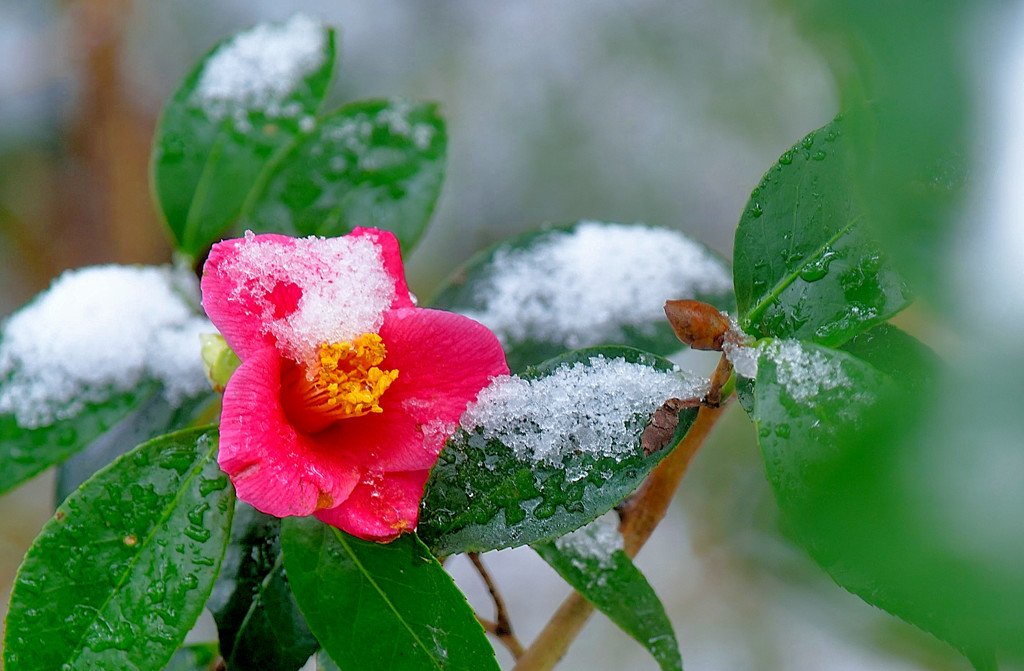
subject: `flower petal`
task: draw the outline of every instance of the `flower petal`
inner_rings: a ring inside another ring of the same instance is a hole
[[[457,423],[467,406],[489,382],[492,378],[509,372],[500,343],[491,331],[476,321],[455,313],[426,309],[400,309],[386,314],[380,333],[387,349],[386,368],[399,370],[399,376],[380,402],[388,404],[386,410],[394,410],[396,405],[423,425],[431,422]]]
[[[395,297],[391,307],[394,309],[414,306],[405,278],[404,268],[399,244],[394,234],[389,231],[380,230],[371,228],[357,227],[348,235],[369,238],[378,244],[381,250],[384,262],[385,271],[395,280]]]
[[[331,444],[339,451],[367,470],[390,471],[402,471],[428,469],[432,467],[447,436],[438,441],[425,440],[425,427],[413,417],[399,408],[394,410],[389,408],[380,414],[371,414],[356,418],[344,419],[336,422],[328,428],[316,434],[316,440],[324,445]]]
[[[204,304],[211,319],[241,359],[271,343],[288,358],[307,365],[314,365],[316,348],[322,343],[350,341],[365,333],[377,333],[387,311],[395,306],[408,306],[412,304],[404,278],[397,242],[392,234],[362,228],[360,234],[331,238],[310,237],[297,239],[276,235],[254,235],[248,232],[244,239],[224,241],[215,245],[204,269],[203,285]]]
[[[261,511],[278,517],[308,515],[320,508],[330,508],[345,500],[357,484],[361,470],[357,464],[332,447],[297,431],[288,421],[280,402],[282,357],[272,345],[250,355],[235,372],[225,389],[220,429],[219,466],[230,476],[239,497]]]
[[[245,238],[221,241],[213,245],[203,269],[201,284],[203,306],[209,318],[216,326],[234,352],[243,360],[252,353],[274,343],[275,339],[265,328],[262,306],[253,292],[241,291],[236,277],[230,272],[231,264],[238,254],[240,245],[248,244]],[[290,283],[283,283],[272,288],[271,297],[277,318],[286,316],[295,310],[302,295],[297,285]],[[270,244],[276,244],[285,249],[295,246],[295,238],[273,234],[258,236]],[[258,283],[260,279],[252,278],[251,283]]]
[[[316,511],[315,516],[322,521],[365,540],[386,542],[398,537],[402,532],[413,530],[417,524],[419,504],[429,471],[421,471],[386,473],[368,473],[352,492],[348,499],[341,505],[332,509]]]

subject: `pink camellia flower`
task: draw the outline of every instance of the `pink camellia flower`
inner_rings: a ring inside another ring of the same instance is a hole
[[[389,232],[359,228],[345,237],[297,239],[278,235],[252,235],[215,244],[208,258],[202,278],[203,304],[208,315],[242,362],[224,389],[218,462],[231,479],[240,498],[264,512],[278,517],[311,515],[364,539],[387,541],[416,526],[419,503],[429,471],[465,409],[492,377],[509,372],[497,338],[481,324],[456,314],[415,307],[405,282],[397,239]]]

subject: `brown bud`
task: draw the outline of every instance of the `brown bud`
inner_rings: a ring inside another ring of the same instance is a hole
[[[724,337],[731,327],[730,321],[716,308],[706,303],[690,299],[685,300],[668,300],[665,305],[665,312],[676,335],[682,342],[697,350],[705,350],[722,351]]]
[[[649,456],[665,448],[673,439],[678,423],[679,413],[684,409],[698,407],[700,403],[699,399],[694,398],[684,400],[676,398],[670,398],[657,409],[642,434],[641,443],[645,456]]]

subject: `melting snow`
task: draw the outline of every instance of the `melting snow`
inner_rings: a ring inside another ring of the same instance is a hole
[[[395,281],[385,270],[380,246],[371,237],[308,238],[288,240],[290,244],[282,244],[280,238],[263,239],[247,231],[245,238],[235,241],[234,254],[226,257],[221,267],[234,286],[231,297],[249,308],[256,307],[265,330],[274,336],[282,353],[297,361],[313,364],[320,343],[350,341],[365,333],[378,332],[383,322],[383,315],[395,298]],[[286,290],[297,291],[300,297],[296,309],[288,315],[278,316],[272,296]]]
[[[690,381],[678,370],[667,371],[625,361],[598,356],[585,363],[565,364],[543,378],[528,380],[515,376],[502,376],[484,389],[462,417],[462,426],[469,431],[479,429],[486,440],[496,438],[513,450],[517,458],[560,467],[566,457],[576,453],[587,453],[600,457],[623,458],[634,451],[639,441],[639,434],[650,415],[668,398],[699,396],[706,392],[706,380],[699,384]],[[571,480],[582,474],[569,474]]]
[[[730,318],[730,329],[726,334],[723,340],[723,353],[733,366],[737,375],[752,379],[756,378],[758,369],[758,359],[761,349],[751,346],[754,338],[743,332],[735,318]]]
[[[303,111],[300,104],[282,104],[286,97],[298,89],[305,77],[320,67],[324,62],[327,34],[319,20],[300,14],[283,23],[260,24],[224,43],[208,60],[200,75],[193,99],[213,118],[217,120],[233,113],[238,124],[246,124],[245,111],[256,109],[263,111],[270,117],[295,117]]]
[[[143,267],[106,265],[64,272],[46,291],[6,321],[0,351],[0,413],[14,413],[19,425],[26,428],[45,426],[78,413],[88,401],[102,401],[112,392],[128,391],[149,378],[163,382],[165,394],[173,403],[208,387],[200,355],[198,333],[216,331],[209,321],[197,315],[198,285],[190,272],[163,267]]]
[[[816,349],[805,348],[799,341],[787,340],[772,340],[757,348],[763,356],[775,363],[777,380],[784,387],[791,398],[797,403],[810,406],[821,392],[851,386],[851,382],[841,367],[841,362],[838,358],[830,359]]]
[[[687,298],[731,289],[731,274],[721,261],[677,231],[634,225],[581,222],[573,231],[553,232],[543,241],[528,249],[498,252],[487,267],[477,295],[484,307],[466,314],[491,328],[504,343],[531,338],[562,343],[573,349],[614,340],[623,324],[644,328],[664,320],[663,305],[667,298]]]
[[[614,553],[624,549],[624,541],[618,527],[620,521],[616,512],[610,511],[589,524],[555,540],[555,545],[558,550],[575,555],[571,560],[574,566],[583,571],[587,570],[589,561],[597,560],[599,568],[608,569],[615,567]]]

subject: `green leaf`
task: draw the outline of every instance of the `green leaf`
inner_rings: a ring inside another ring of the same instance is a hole
[[[646,579],[623,550],[622,538],[617,527],[618,521],[617,516],[609,520],[602,518],[554,541],[533,545],[534,549],[576,590],[624,631],[648,649],[663,671],[681,671],[683,667],[674,632],[662,604]]]
[[[411,671],[424,669],[477,671],[483,669],[498,669],[494,653],[472,611],[450,577],[414,534],[406,534],[388,544],[363,541],[311,518],[286,518],[282,523],[282,541],[287,572],[296,597],[309,624],[322,646],[343,670]]]
[[[65,498],[96,472],[130,449],[156,436],[188,427],[209,411],[220,397],[209,391],[175,404],[169,403],[164,395],[159,393],[150,396],[126,417],[78,452],[58,466],[55,493],[55,505],[59,505]]]
[[[912,336],[889,324],[881,324],[856,336],[844,344],[841,349],[890,376],[909,391],[916,393],[924,392],[928,386],[933,385],[941,362],[937,355]]]
[[[866,210],[853,191],[842,120],[838,119],[810,134],[783,155],[754,189],[737,227],[734,250],[734,282],[741,325],[747,332],[760,337],[796,338],[834,347],[905,308],[911,299],[906,285],[873,237],[873,229],[865,223]]]
[[[285,576],[280,537],[280,520],[266,515],[244,503],[237,506],[230,540],[218,578],[207,606],[217,623],[221,647],[221,653],[232,671],[272,669],[276,671],[293,671],[302,667],[319,646],[309,629],[295,601]]]
[[[484,551],[539,542],[563,535],[589,522],[618,504],[643,481],[649,471],[680,441],[695,418],[696,408],[682,411],[675,432],[645,453],[640,437],[656,409],[670,396],[692,396],[693,387],[665,359],[629,348],[609,347],[580,350],[559,357],[531,370],[511,387],[516,397],[495,396],[487,410],[492,416],[484,427],[458,429],[448,441],[430,475],[421,505],[418,533],[438,556],[470,551]],[[473,416],[472,407],[463,420]]]
[[[340,671],[340,669],[336,663],[331,659],[325,650],[321,649],[317,654],[316,659],[316,671]]]
[[[243,226],[259,232],[273,232],[297,236],[340,236],[357,227],[372,227],[395,232],[406,254],[413,248],[425,230],[443,183],[447,142],[445,125],[434,104],[408,102],[397,100],[373,100],[347,104],[319,121],[316,129],[301,139],[271,170],[245,209]]]
[[[631,225],[584,221],[526,233],[502,242],[478,254],[454,272],[431,302],[431,306],[470,315],[496,332],[504,347],[510,368],[514,373],[576,348],[600,345],[624,345],[663,355],[673,354],[683,348],[667,321],[663,310],[666,299],[696,298],[728,311],[735,306],[727,261],[677,231],[637,224]]]
[[[159,669],[166,664],[200,614],[213,585],[227,541],[234,500],[233,489],[215,461],[218,430],[214,427],[179,432],[144,443],[94,476],[62,504],[34,542],[18,572],[6,622],[4,657],[6,667],[26,671],[66,668]]]
[[[175,652],[169,664],[165,667],[163,671],[213,671],[215,662],[218,658],[218,647],[216,643],[206,643],[186,646],[181,648]]]
[[[846,116],[852,161],[851,184],[860,192],[871,211],[871,225],[913,287],[938,306],[947,302],[949,251],[961,243],[961,230],[977,127],[974,70],[963,67],[965,34],[971,21],[998,6],[990,0],[967,4],[953,0],[912,0],[874,5],[836,0],[785,0],[806,37],[831,67]]]
[[[151,176],[154,198],[179,251],[197,258],[233,222],[258,178],[277,152],[285,150],[311,124],[328,88],[335,62],[335,32],[300,14],[284,24],[260,24],[216,45],[188,76],[165,108],[156,131],[151,163]]]
[[[1020,589],[1002,592],[965,560],[970,554],[948,535],[947,525],[931,521],[932,507],[921,516],[920,468],[928,466],[918,454],[915,419],[924,405],[935,401],[918,386],[928,371],[913,370],[930,357],[925,350],[911,357],[887,358],[884,353],[910,347],[909,337],[890,329],[873,333],[873,343],[857,343],[853,348],[881,365],[894,364],[887,374],[851,354],[806,343],[786,343],[774,350],[770,344],[760,358],[752,416],[756,424],[767,476],[784,517],[795,538],[838,584],[867,601],[953,644],[983,667],[994,639],[1012,629],[1020,640],[1020,626],[991,608],[993,595],[1010,603],[1020,603]]]
[[[101,442],[108,431],[117,426],[139,408],[153,399],[157,389],[156,385],[146,384],[130,392],[116,393],[112,392],[104,401],[87,403],[83,409],[74,416],[46,426],[30,429],[21,428],[13,414],[0,414],[0,494],[7,491],[49,467],[59,463],[90,445]]]

